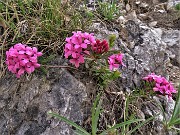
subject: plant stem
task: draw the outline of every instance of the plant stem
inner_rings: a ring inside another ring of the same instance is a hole
[[[42,65],[43,67],[52,68],[69,68],[77,70],[79,69],[69,66],[64,66],[52,65]]]

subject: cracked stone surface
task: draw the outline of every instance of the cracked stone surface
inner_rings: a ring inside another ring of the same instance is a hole
[[[156,28],[150,27],[140,21],[135,22],[132,20],[126,20],[125,25],[118,30],[119,34],[115,31],[109,30],[101,24],[97,25],[97,24],[93,26],[95,31],[97,32],[98,37],[104,38],[108,37],[108,33],[115,34],[117,37],[115,49],[118,49],[125,54],[124,63],[126,66],[119,69],[122,73],[117,85],[123,90],[129,91],[133,88],[140,85],[141,79],[143,77],[150,73],[155,73],[163,76],[171,80],[174,84],[176,88],[179,86],[179,77],[175,76],[174,77],[174,73],[167,71],[169,70],[174,72],[178,75],[180,71],[179,65],[180,55],[180,30],[168,30],[160,28]],[[154,122],[151,123],[153,128],[146,133],[155,135],[158,134],[162,135],[166,134],[162,124],[163,116],[161,113]],[[160,104],[165,107],[166,115],[168,120],[171,115],[175,104],[173,100],[169,101],[167,98],[159,97],[155,97],[156,101]],[[153,116],[162,111],[158,108],[152,104],[148,104],[141,110],[143,115],[148,116]],[[104,33],[97,31],[103,29]],[[175,134],[170,132],[167,134]],[[171,65],[171,67],[168,66]]]
[[[70,119],[79,124],[81,124],[83,120],[83,111],[82,104],[87,97],[85,85],[70,74],[67,70],[63,69],[54,68],[49,71],[48,77],[38,76],[35,75],[21,78],[19,81],[11,75],[13,74],[7,74],[4,78],[0,80],[0,131],[1,135],[73,135],[71,127],[64,123],[47,115],[48,111],[56,112]],[[172,63],[171,68],[176,70],[178,73],[180,60],[180,31],[176,30],[168,30],[157,28],[152,28],[141,22],[135,22],[129,19],[120,30],[108,30],[108,28],[99,23],[93,24],[91,28],[97,38],[107,39],[109,34],[114,34],[118,37],[115,43],[115,49],[118,49],[125,54],[124,61],[125,67],[119,69],[122,73],[121,77],[118,81],[118,84],[121,89],[129,91],[132,87],[139,86],[141,78],[152,72],[164,76],[168,79],[170,74],[168,74],[167,69],[168,65]],[[167,99],[160,98],[156,99],[165,106],[167,110],[167,119],[172,112],[172,108],[174,107],[174,100],[170,105]],[[142,115],[147,116],[154,115],[161,110],[155,110],[152,104],[144,107],[145,110],[142,109]],[[154,121],[154,126],[158,128],[149,131],[153,134],[158,134],[162,133],[162,125],[158,123],[163,120],[161,115],[156,123]],[[57,65],[62,65],[57,61],[55,59],[54,64]]]
[[[126,20],[125,26],[121,27],[118,34],[116,30],[112,31],[107,29],[106,27],[99,23],[99,24],[95,23],[92,27],[93,31],[97,34],[94,34],[99,38],[107,39],[109,34],[115,34],[117,38],[115,47],[114,48],[119,50],[125,54],[124,61],[126,66],[121,69],[122,73],[120,81],[120,85],[121,85],[123,89],[128,89],[135,86],[139,86],[142,77],[146,76],[148,74],[153,72],[160,75],[165,76],[168,80],[169,76],[166,69],[168,64],[170,63],[174,66],[179,66],[180,61],[180,37],[179,30],[168,30],[157,28],[150,27],[140,21],[136,22],[132,20]]]
[[[40,78],[34,75],[29,82],[26,78],[19,80],[9,75],[0,81],[0,134],[3,135],[51,135],[49,134],[56,135],[73,135],[71,127],[62,122],[47,115],[47,112],[50,111],[58,113],[70,119],[79,124],[83,121],[83,115],[81,105],[83,101],[86,97],[86,93],[85,91],[86,87],[80,82],[73,77],[68,71],[59,69],[53,69],[53,72],[56,73],[56,76],[50,79]],[[22,82],[25,80],[27,82]]]

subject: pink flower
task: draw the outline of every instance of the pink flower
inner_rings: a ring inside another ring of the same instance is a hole
[[[121,54],[114,54],[109,57],[108,56],[109,69],[112,70],[118,69],[120,65],[125,66],[123,62],[122,63],[123,55],[124,54],[119,53]]]
[[[6,63],[8,67],[8,70],[15,74],[17,78],[21,78],[19,77],[26,72],[29,74],[33,72],[34,72],[35,68],[41,67],[39,66],[41,65],[37,63],[37,58],[40,56],[42,56],[42,53],[37,51],[37,48],[35,47],[30,47],[24,44],[19,43],[17,44],[16,44],[7,51],[6,52]]]
[[[78,68],[80,63],[84,63],[84,59],[83,55],[79,55],[78,57],[77,55],[77,58],[70,59],[70,63],[74,64],[76,68]]]
[[[109,49],[109,45],[107,41],[105,40],[104,40],[101,42],[100,40],[96,40],[96,43],[92,45],[92,49],[95,53],[100,54],[101,54],[108,51]]]
[[[74,64],[78,69],[80,63],[84,63],[84,57],[85,55],[89,55],[90,54],[88,48],[90,48],[95,42],[95,38],[92,33],[90,34],[85,32],[85,33],[80,32],[82,31],[76,31],[78,32],[73,32],[73,35],[71,37],[67,37],[66,40],[67,43],[65,44],[64,55],[66,59],[70,58],[70,63]]]
[[[172,94],[177,92],[174,88],[172,84],[169,82],[163,77],[157,75],[153,73],[150,74],[142,79],[148,82],[153,82],[156,84],[153,86],[153,90],[156,92],[158,92],[164,95],[168,95],[169,98],[172,98]]]

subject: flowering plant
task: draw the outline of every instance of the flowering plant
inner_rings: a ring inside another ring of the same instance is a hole
[[[85,55],[89,55],[89,49],[88,51],[89,45],[95,44],[96,42],[92,32],[91,34],[85,32],[85,33],[80,32],[82,31],[76,31],[78,32],[73,32],[73,35],[70,37],[66,38],[66,42],[67,42],[65,46],[64,53],[65,51],[65,58],[69,58],[70,56],[70,63],[74,64],[76,68],[77,67],[78,68],[80,63],[84,63],[84,57]]]
[[[76,31],[78,32],[73,32],[73,34],[71,37],[67,37],[65,46],[64,53],[65,58],[69,58],[69,62],[73,64],[77,68],[79,67],[81,63],[85,63],[86,67],[90,67],[93,72],[98,76],[99,80],[103,80],[102,81],[103,84],[107,84],[108,80],[113,80],[119,77],[120,74],[118,70],[117,70],[121,65],[124,66],[123,61],[122,63],[123,55],[118,51],[110,50],[110,48],[114,46],[115,36],[110,36],[109,40],[109,44],[106,40],[101,41],[101,40],[95,38],[93,33],[86,33],[88,32],[83,33],[80,31]],[[86,59],[87,61],[84,60]]]
[[[107,41],[105,40],[102,41],[102,42],[98,39],[97,39],[95,44],[92,44],[92,51],[97,54],[102,54],[109,51],[109,45]]]
[[[155,92],[157,92],[163,95],[168,95],[169,98],[172,98],[172,94],[177,92],[174,88],[172,84],[173,83],[168,82],[165,78],[160,76],[159,74],[159,76],[153,73],[150,74],[142,79],[149,83],[150,83],[154,84],[152,85],[154,93]]]
[[[120,65],[121,65],[125,66],[123,62],[122,63],[123,56],[124,55],[120,53],[118,54],[114,54],[109,57],[108,58],[109,68],[110,70],[117,69],[118,69]]]
[[[6,52],[6,63],[8,67],[8,70],[15,74],[17,78],[21,78],[19,77],[26,72],[29,74],[33,72],[34,72],[35,68],[39,68],[40,66],[40,64],[38,64],[38,60],[37,60],[39,56],[42,56],[42,53],[38,51],[36,47],[30,47],[24,44],[19,43],[17,44],[16,44],[7,51]]]

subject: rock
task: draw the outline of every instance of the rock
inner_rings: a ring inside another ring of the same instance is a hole
[[[173,8],[176,4],[180,3],[180,0],[168,0],[167,7],[167,9],[169,9]]]
[[[167,45],[167,52],[170,56],[173,61],[173,64],[176,66],[180,66],[180,31],[178,30],[165,30],[162,35],[162,39]]]
[[[154,121],[152,122],[151,123],[151,128],[152,126],[151,130],[146,130],[148,131],[147,133],[148,135],[151,134],[155,135],[156,134],[160,135],[169,134],[169,135],[171,134],[173,135],[177,133],[169,131],[167,131],[169,132],[165,131],[164,126],[162,122],[166,119],[167,121],[171,119],[170,118],[172,114],[175,104],[174,100],[170,99],[167,98],[169,97],[159,96],[154,96],[153,99],[155,101],[149,102],[144,103],[141,109],[143,113],[144,113],[146,117],[151,117],[157,115],[156,117]],[[162,106],[164,110],[165,115],[164,115],[162,110],[161,110],[160,106]],[[145,129],[150,127],[146,126],[146,128],[144,127]],[[156,114],[160,114],[158,115]]]
[[[6,135],[10,134],[17,135],[73,135],[72,127],[57,119],[51,117],[46,113],[51,110],[51,111],[62,115],[70,119],[79,124],[81,124],[83,120],[83,114],[81,106],[86,97],[86,87],[82,83],[77,80],[67,71],[63,69],[50,69],[50,76],[48,80],[42,77],[40,78],[34,75],[29,82],[25,77],[24,82],[8,75],[0,81],[0,91],[1,89],[0,96],[1,105],[0,114],[0,131],[1,135]]]
[[[127,41],[131,42],[131,45],[133,40],[134,42],[134,48],[127,46],[126,43],[119,45],[121,46],[123,45],[122,49],[125,51],[125,55],[124,62],[126,66],[122,70],[122,85],[124,85],[124,87],[131,87],[135,85],[139,85],[141,78],[151,72],[155,72],[158,74],[165,75],[166,71],[165,70],[165,64],[164,64],[166,57],[165,52],[166,54],[166,45],[161,39],[161,33],[162,33],[159,29],[149,28],[148,26],[144,25],[139,25],[135,23],[132,21],[127,21],[130,22],[126,24],[127,28],[126,28],[129,33],[129,35]],[[129,52],[128,52],[124,50],[129,50]],[[122,42],[124,41],[119,41]]]
[[[125,15],[126,20],[133,20],[138,22],[139,20],[138,21],[136,13],[137,12],[134,11],[130,12],[126,17]]]
[[[123,16],[120,16],[117,20],[117,22],[121,23],[119,24],[124,24],[126,20]]]
[[[128,4],[126,4],[126,11],[130,11],[131,9],[130,5]]]
[[[124,36],[125,34],[120,35],[121,37],[117,39],[115,47],[116,48],[120,50],[125,54],[124,58],[124,62],[126,66],[127,67],[122,67],[121,71],[122,73],[121,78],[119,83],[120,83],[122,89],[130,89],[130,88],[135,86],[139,86],[141,81],[141,78],[147,75],[147,74],[155,72],[157,74],[164,76],[168,79],[168,76],[166,68],[170,63],[170,59],[175,59],[179,62],[178,60],[180,60],[179,55],[179,50],[180,52],[179,45],[180,40],[179,35],[179,31],[171,30],[168,31],[160,28],[153,28],[146,25],[139,21],[135,22],[131,20],[127,20],[125,24],[126,37]],[[103,27],[99,24],[97,25],[93,25],[94,27],[95,28],[91,27],[95,34],[98,38],[103,39],[104,37],[108,37],[110,33],[112,33],[118,35],[118,33],[107,29],[108,28]],[[124,29],[119,29],[122,30]],[[174,57],[175,54],[175,58]]]
[[[138,5],[142,2],[140,1],[139,1],[134,2]]]
[[[144,3],[142,2],[140,5],[140,7],[147,8],[149,5],[150,4]]]
[[[154,22],[150,22],[149,25],[151,27],[153,27],[157,25],[157,21],[152,21]]]
[[[108,40],[110,34],[112,34],[116,35],[116,39],[117,37],[118,39],[119,35],[118,31],[113,29],[114,30],[108,30],[106,26],[101,23],[93,23],[91,27],[90,28],[92,32],[96,33],[95,36],[95,37],[100,39],[104,39]]]
[[[167,30],[160,28],[152,28],[152,26],[148,26],[139,21],[134,23],[134,19],[125,21],[125,27],[119,30],[127,31],[122,34],[121,33],[120,38],[117,39],[116,44],[116,48],[118,48],[125,54],[123,61],[126,66],[119,69],[121,72],[121,77],[117,84],[120,88],[120,90],[126,90],[126,92],[131,92],[132,88],[139,86],[143,77],[150,73],[155,73],[163,76],[170,80],[174,83],[179,82],[178,79],[179,72],[175,71],[172,73],[167,70],[168,65],[170,64],[171,60],[177,61],[180,59],[179,56],[179,44],[180,42],[179,31],[175,30]],[[141,109],[138,113],[139,118],[148,118],[156,115],[160,113],[155,120],[154,119],[148,127],[148,125],[142,128],[142,133],[146,133],[148,135],[153,135],[176,134],[173,132],[169,132],[165,131],[164,126],[162,122],[164,120],[164,116],[161,109],[155,104],[147,102]],[[174,101],[167,98],[163,96],[154,97],[154,100],[164,107],[165,111],[165,115],[166,119],[170,119],[175,103]],[[102,36],[100,32],[96,31],[99,38],[104,36],[104,34],[108,33],[106,28],[106,33],[102,34]],[[180,71],[178,66],[176,70]],[[175,78],[173,73],[177,74]],[[173,64],[171,68],[174,68]],[[170,74],[170,79],[169,77]]]

